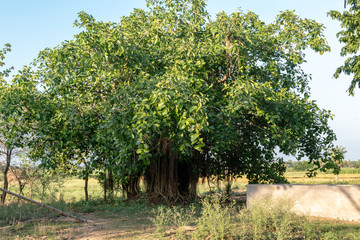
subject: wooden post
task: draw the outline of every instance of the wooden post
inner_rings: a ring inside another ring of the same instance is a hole
[[[83,219],[70,214],[63,211],[50,206],[43,203],[38,202],[29,198],[22,196],[18,194],[14,193],[2,188],[0,188],[0,190],[4,192],[14,196],[21,199],[28,201],[32,203],[48,209],[52,211],[58,212],[59,213],[64,216],[69,217],[74,219],[78,222],[89,222],[85,219]]]

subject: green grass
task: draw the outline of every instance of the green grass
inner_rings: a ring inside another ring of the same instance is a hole
[[[360,168],[342,168],[341,170],[341,174],[359,174],[360,176]]]
[[[129,201],[122,199],[106,203],[99,199],[87,202],[83,201],[71,202],[53,202],[52,205],[87,219],[92,219],[95,223],[86,224],[90,235],[91,226],[100,226],[100,232],[113,233],[109,239],[157,239],[161,238],[166,239],[359,239],[360,223],[316,218],[308,218],[295,215],[288,211],[290,204],[285,202],[269,203],[265,201],[250,209],[246,209],[243,205],[239,205],[224,203],[216,198],[206,198],[192,205],[172,207],[152,205],[143,199]],[[0,234],[7,237],[1,239],[39,239],[43,237],[47,239],[76,239],[84,234],[84,223],[75,223],[45,209],[25,203],[14,203],[4,206],[0,206]]]
[[[14,201],[5,205],[0,205],[0,227],[8,225],[14,223],[26,221],[32,221],[45,218],[52,219],[59,216],[59,214],[55,212],[49,210],[45,208],[22,201]],[[60,201],[56,202],[47,203],[52,206],[63,211],[69,212],[67,205],[64,201]]]
[[[64,200],[67,201],[78,201],[85,200],[85,196],[84,187],[85,183],[84,180],[75,178],[70,178],[72,179],[65,179],[63,188],[59,191],[58,196],[62,195]],[[89,197],[95,199],[102,197],[103,191],[101,187],[98,182],[98,180],[94,178],[90,178],[88,184],[88,189]]]
[[[20,201],[14,197],[8,196],[6,205],[0,205],[0,233],[3,239],[42,239],[67,239],[88,238],[87,234],[95,234],[94,239],[102,239],[109,235],[108,239],[202,239],[255,239],[259,235],[258,239],[359,239],[360,223],[317,218],[303,218],[290,214],[286,215],[284,209],[280,211],[270,207],[264,209],[260,209],[257,213],[253,213],[243,208],[241,204],[229,205],[224,205],[218,202],[207,202],[201,199],[196,201],[194,205],[172,207],[153,205],[142,199],[130,201],[122,198],[120,193],[113,201],[105,203],[102,199],[102,189],[97,180],[92,177],[89,182],[89,188],[90,202],[84,202],[84,181],[76,178],[65,178],[61,184],[61,188],[54,192],[54,198],[47,201],[50,205],[84,218],[94,220],[94,224],[75,223],[49,210]],[[307,178],[304,172],[287,172],[286,175],[291,184],[335,184],[335,175],[321,172],[316,178]],[[198,187],[199,196],[203,198],[215,196],[221,196],[220,191],[225,189],[225,183],[216,184],[200,181]],[[343,171],[338,178],[338,184],[360,184],[360,174],[349,172]],[[234,191],[240,193],[246,190],[247,181],[244,177],[236,180],[231,186]],[[18,192],[16,184],[11,183],[10,190]],[[260,220],[265,218],[267,223],[263,226]],[[280,238],[290,234],[293,238]],[[256,223],[260,226],[255,230]],[[307,232],[314,235],[306,236]],[[285,231],[275,231],[281,228]],[[100,230],[93,230],[98,226]],[[271,209],[270,213],[265,211]]]

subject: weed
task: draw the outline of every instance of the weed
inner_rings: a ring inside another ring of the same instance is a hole
[[[231,235],[231,229],[233,220],[232,216],[234,212],[234,203],[229,205],[225,206],[224,205],[219,198],[208,198],[201,201],[202,205],[201,214],[197,222],[198,224],[198,228],[195,234],[197,239],[224,239]]]
[[[194,225],[196,222],[196,209],[195,205],[191,205],[191,206],[187,208],[179,207],[174,206],[169,208],[164,206],[160,206],[155,210],[153,210],[154,217],[150,218],[150,219],[156,227],[156,231],[160,236],[164,236],[165,231],[169,225],[176,228],[176,232],[175,239],[187,239],[186,231],[187,231],[186,227]]]
[[[196,210],[194,205],[192,205],[188,208],[178,207],[173,206],[168,213],[171,216],[167,216],[169,217],[169,221],[171,225],[179,227],[191,226],[196,222],[196,218],[195,213],[196,215]]]
[[[151,217],[150,219],[156,227],[156,232],[162,236],[164,235],[165,231],[167,226],[169,226],[169,209],[164,206],[161,206],[157,208],[157,210],[153,209],[154,217]]]

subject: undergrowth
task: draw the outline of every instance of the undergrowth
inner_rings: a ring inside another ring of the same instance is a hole
[[[154,210],[154,215],[151,219],[156,228],[156,234],[162,238],[171,239],[228,239],[257,240],[264,240],[307,239],[323,240],[332,239],[360,239],[357,233],[360,229],[360,225],[353,225],[339,222],[332,226],[331,222],[321,221],[310,221],[307,217],[297,215],[291,211],[293,203],[287,200],[273,201],[268,198],[260,199],[254,202],[247,208],[244,206],[238,207],[233,203],[227,203],[222,201],[217,198],[207,198],[202,200],[200,205],[195,210],[194,205],[184,208],[174,207],[170,208],[162,206]],[[184,226],[188,224],[187,228]]]
[[[132,200],[130,201],[122,199],[105,202],[100,199],[92,200],[88,202],[82,201],[75,202],[55,201],[48,203],[52,206],[76,215],[91,213],[121,225],[137,224],[142,227],[147,226],[155,230],[149,238],[164,239],[263,239],[313,239],[317,240],[328,239],[359,239],[360,225],[355,223],[350,223],[338,221],[321,220],[295,215],[291,210],[294,204],[286,200],[278,201],[272,201],[268,198],[259,199],[247,207],[226,201],[220,196],[210,195],[191,205],[181,206],[164,206],[152,205],[145,199]],[[14,201],[8,204],[0,206],[0,233],[4,236],[10,234],[8,239],[18,235],[20,239],[39,239],[43,236],[48,236],[49,240],[53,236],[57,236],[57,232],[63,231],[62,235],[67,236],[64,231],[72,224],[62,223],[63,227],[59,226],[58,221],[64,221],[59,215],[44,208],[20,201]],[[75,229],[71,235],[75,236]]]

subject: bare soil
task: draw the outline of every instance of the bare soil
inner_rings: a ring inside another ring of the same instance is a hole
[[[147,217],[135,216],[130,217],[128,216],[121,216],[117,215],[104,217],[99,215],[95,213],[89,213],[85,214],[81,214],[83,218],[90,220],[88,223],[84,223],[77,227],[73,229],[73,234],[76,235],[76,239],[84,240],[111,239],[151,239],[151,236],[155,229],[149,221]]]

